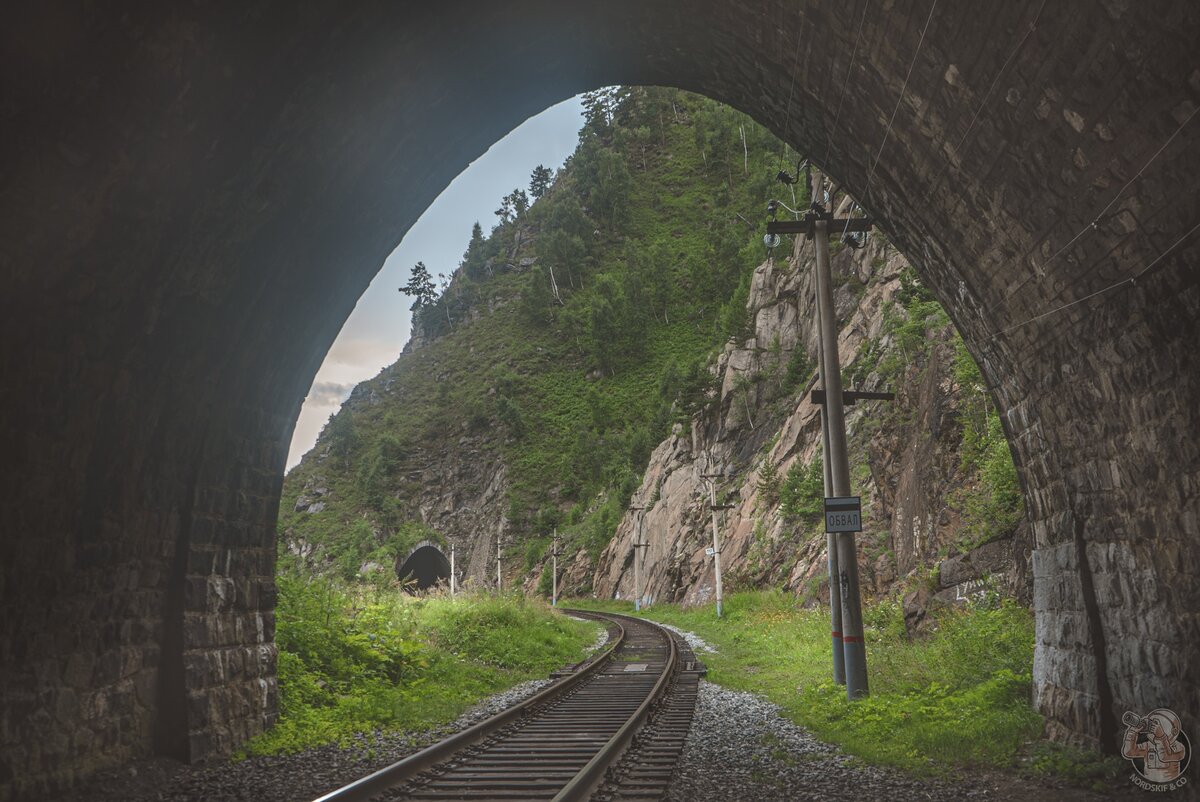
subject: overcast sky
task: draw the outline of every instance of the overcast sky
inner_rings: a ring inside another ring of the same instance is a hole
[[[421,216],[383,266],[351,314],[324,361],[305,400],[292,438],[287,465],[289,470],[312,448],[323,425],[359,382],[371,378],[395,361],[409,336],[411,299],[398,293],[398,288],[407,282],[413,264],[422,260],[436,278],[438,273],[450,274],[457,266],[469,240],[472,224],[478,220],[486,232],[490,232],[501,197],[519,187],[527,190],[531,171],[540,163],[556,170],[574,149],[581,122],[581,100],[577,97],[548,109],[520,125],[461,173]]]

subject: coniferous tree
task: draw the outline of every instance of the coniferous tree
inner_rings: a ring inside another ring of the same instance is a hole
[[[409,283],[399,289],[401,293],[413,297],[414,301],[410,309],[415,313],[432,304],[436,296],[436,292],[432,277],[427,268],[421,260],[414,265]]]
[[[487,256],[486,251],[486,241],[483,235],[481,226],[479,222],[474,222],[470,240],[466,251],[463,256],[462,266],[467,276],[472,279],[481,279],[485,273]]]
[[[525,213],[529,206],[529,200],[524,190],[517,188],[512,191],[509,196],[511,200],[511,205],[514,212],[514,217],[520,217]]]
[[[512,204],[512,199],[511,195],[506,195],[501,200],[500,207],[493,213],[499,217],[502,225],[511,221],[514,212]]]
[[[552,171],[539,163],[534,169],[531,175],[529,190],[529,195],[535,200],[540,199],[549,188],[553,177]]]

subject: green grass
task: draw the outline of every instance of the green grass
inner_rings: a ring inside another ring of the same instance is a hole
[[[864,611],[871,697],[851,703],[846,700],[844,687],[832,683],[829,613],[800,607],[793,595],[774,592],[735,593],[724,601],[724,618],[717,619],[712,605],[684,609],[674,605],[655,605],[644,615],[695,632],[718,651],[700,656],[709,668],[708,679],[726,687],[761,694],[780,706],[787,717],[826,740],[871,763],[891,765],[922,774],[940,774],[977,766],[1012,767],[1022,746],[1041,732],[1042,719],[1030,706],[1033,621],[1030,613],[1012,602],[947,611],[930,637],[910,642],[905,635],[901,608],[892,601],[870,606]],[[629,610],[628,603],[584,601],[569,603],[584,607]]]
[[[1040,741],[1031,745],[1022,759],[1034,776],[1049,777],[1077,786],[1103,791],[1109,789],[1129,772],[1130,764],[1122,758],[1044,741]]]
[[[474,703],[525,680],[543,678],[556,669],[580,660],[594,641],[598,626],[555,614],[546,604],[519,596],[471,595],[412,598],[393,590],[281,575],[276,639],[279,646],[280,720],[272,730],[248,743],[243,755],[281,754],[327,743],[345,743],[358,732],[423,730],[449,722]]]

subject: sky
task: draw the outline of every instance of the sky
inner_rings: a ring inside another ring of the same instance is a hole
[[[574,149],[582,122],[582,105],[579,96],[554,106],[524,122],[467,167],[426,210],[386,261],[352,312],[317,373],[294,430],[287,463],[289,471],[314,444],[319,433],[331,414],[335,413],[357,383],[373,377],[396,360],[409,336],[411,298],[397,292],[408,280],[411,267],[422,260],[436,279],[439,272],[449,276],[459,263],[469,241],[472,224],[478,220],[486,233],[491,230],[501,198],[517,187],[528,190],[530,173],[539,163],[556,170]]]

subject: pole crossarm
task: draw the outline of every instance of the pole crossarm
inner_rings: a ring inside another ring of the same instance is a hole
[[[842,394],[843,404],[849,406],[855,405],[858,400],[878,400],[891,401],[895,399],[895,393],[889,392],[861,391],[850,391],[844,390]],[[826,400],[825,390],[813,389],[810,395],[811,402],[815,405],[824,405]]]
[[[830,235],[839,235],[845,233],[869,232],[873,227],[875,222],[870,218],[836,218],[831,214],[822,215],[811,212],[803,218],[799,220],[768,221],[766,227],[768,235],[783,234],[802,234],[809,238],[813,236],[816,221],[826,221]]]

